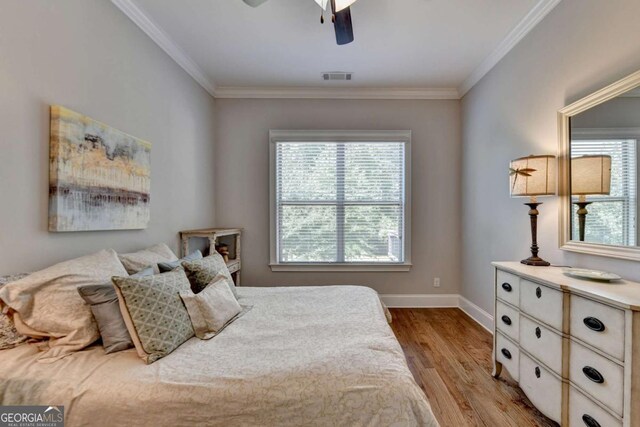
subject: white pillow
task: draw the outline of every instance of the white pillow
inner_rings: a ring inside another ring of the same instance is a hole
[[[179,260],[173,252],[166,244],[161,243],[136,252],[117,255],[129,274],[134,274],[148,267],[153,267],[154,271],[154,275],[160,273],[157,264],[163,262],[169,262]]]
[[[0,289],[0,300],[15,312],[14,319],[17,331],[24,335],[49,338],[47,350],[39,357],[41,361],[53,361],[86,347],[98,339],[100,335],[89,305],[84,302],[77,290],[78,286],[103,284],[110,282],[110,278],[115,275],[128,275],[114,250],[108,249],[89,255],[63,262],[31,274],[20,280],[7,284]]]
[[[236,299],[227,282],[227,277],[220,275],[214,278],[200,293],[196,294],[189,292],[180,292],[180,296],[185,304],[188,313],[196,336],[201,339],[210,339],[216,335],[237,316],[241,313],[242,308]]]

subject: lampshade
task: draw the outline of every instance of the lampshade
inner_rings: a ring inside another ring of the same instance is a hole
[[[610,194],[611,176],[611,157],[607,155],[587,155],[571,159],[571,191],[572,195],[581,195]]]
[[[510,191],[511,197],[556,195],[556,165],[555,156],[549,155],[533,155],[513,160],[510,162]]]
[[[357,0],[335,0],[335,12],[338,12],[352,5]],[[318,5],[324,10],[326,10],[329,0],[315,0]]]

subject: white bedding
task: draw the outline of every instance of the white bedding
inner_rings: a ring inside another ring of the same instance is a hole
[[[408,369],[403,352],[387,322],[376,293],[369,288],[352,286],[328,286],[324,287],[238,288],[240,304],[254,305],[250,311],[230,325],[219,335],[207,342],[193,338],[166,357],[148,366],[138,358],[134,349],[108,355],[97,345],[51,364],[36,364],[37,351],[33,345],[25,345],[9,350],[0,351],[0,405],[36,404],[65,406],[66,426],[162,425],[351,426],[438,426],[429,405]]]

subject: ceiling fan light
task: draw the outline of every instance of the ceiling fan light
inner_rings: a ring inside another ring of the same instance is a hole
[[[267,1],[268,0],[243,0],[246,4],[252,7],[257,7],[261,5],[263,3]]]
[[[356,0],[335,0],[335,12],[338,12],[346,8],[351,6],[352,4],[356,2]]]
[[[315,1],[322,9],[326,11],[329,0],[315,0]]]

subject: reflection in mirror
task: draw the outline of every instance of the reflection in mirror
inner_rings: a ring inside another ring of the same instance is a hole
[[[638,246],[638,197],[637,192],[638,142],[640,138],[640,90],[636,89],[587,110],[570,118],[571,190],[572,207],[571,224],[571,239],[583,242],[622,246]]]

